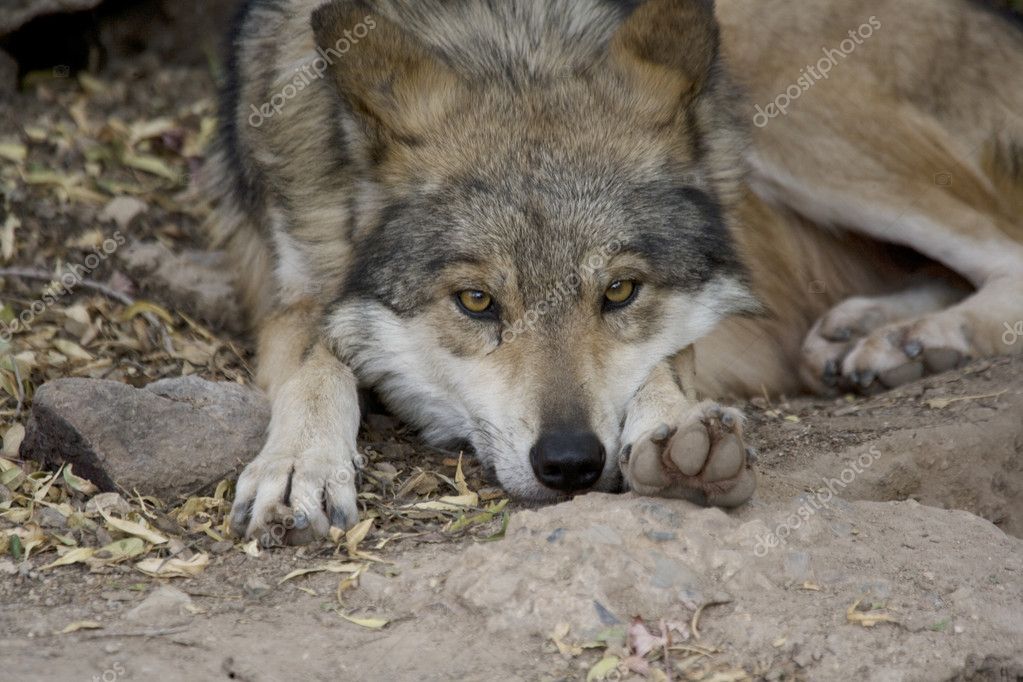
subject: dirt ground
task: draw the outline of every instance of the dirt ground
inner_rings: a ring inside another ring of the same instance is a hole
[[[16,460],[16,447],[35,386],[59,376],[110,378],[140,386],[162,377],[196,374],[215,380],[251,382],[249,339],[171,296],[144,272],[130,271],[106,243],[119,233],[126,243],[157,241],[176,252],[202,247],[199,227],[206,210],[194,187],[214,121],[214,64],[176,64],[148,55],[110,65],[99,75],[56,68],[26,74],[22,91],[0,96],[0,245],[3,322],[15,333],[0,343],[0,421],[7,463],[0,508],[0,571],[0,680],[395,679],[621,679],[622,672],[597,669],[625,646],[605,637],[579,646],[523,582],[501,591],[502,575],[537,575],[566,594],[581,587],[567,575],[591,567],[622,568],[602,552],[596,558],[555,549],[531,568],[528,541],[603,515],[615,535],[633,532],[624,519],[651,513],[637,497],[585,499],[536,513],[505,500],[468,458],[458,467],[458,453],[428,450],[398,425],[379,415],[367,419],[360,444],[372,465],[362,501],[373,523],[364,538],[340,537],[313,547],[262,549],[222,539],[229,485],[186,513],[188,500],[130,500],[131,514],[171,540],[124,561],[108,559],[43,569],[73,549],[102,547],[132,533],[118,533],[85,506],[92,493]],[[959,575],[976,590],[978,602],[1023,609],[1023,358],[978,361],[964,369],[870,398],[756,400],[744,405],[759,454],[760,492],[752,503],[731,516],[678,502],[664,503],[675,520],[657,533],[735,532],[786,514],[833,481],[865,450],[873,462],[837,492],[844,501],[918,501],[919,505],[837,507],[870,538],[864,557],[845,544],[821,540],[822,556],[803,549],[828,570],[799,576],[783,598],[759,603],[755,592],[702,613],[704,636],[674,651],[674,669],[659,659],[648,679],[732,680],[765,679],[1023,679],[1023,640],[1005,642],[997,629],[970,628],[968,610],[924,625],[851,626],[836,605],[856,592],[844,578],[830,586],[822,574],[846,570],[884,577],[887,593],[875,599],[890,608],[930,599],[934,591],[919,582]],[[102,253],[73,290],[32,313],[54,274]],[[139,570],[134,560],[207,557],[208,563],[185,578],[154,577]],[[624,589],[601,586],[598,570],[591,589],[618,603],[622,619],[650,610],[646,626],[656,631],[656,609]],[[926,545],[917,556],[922,565],[940,566],[938,578],[917,577],[904,555],[912,529],[927,526],[941,553]],[[468,491],[478,497],[473,515],[409,506]],[[49,508],[80,511],[88,521],[74,532],[39,514]],[[792,569],[793,553],[768,557],[762,568],[766,585]],[[908,652],[926,657],[935,667],[882,676]],[[738,551],[726,545],[707,550],[709,567]],[[867,668],[837,670],[827,665],[859,655]],[[964,513],[936,519],[925,508],[966,510],[991,524]],[[107,210],[118,196],[138,200],[131,211]],[[487,582],[505,601],[478,594],[481,575]],[[281,582],[292,570],[330,567]],[[12,537],[39,539],[28,553]],[[992,549],[993,554],[972,556],[974,547]],[[168,584],[178,593],[156,593]],[[820,589],[823,601],[807,602]]]

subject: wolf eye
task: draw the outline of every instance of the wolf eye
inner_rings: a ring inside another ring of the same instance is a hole
[[[480,290],[463,290],[456,295],[456,300],[463,311],[472,316],[478,316],[485,315],[493,310],[494,304],[493,300],[490,294]]]
[[[614,280],[607,288],[604,295],[605,299],[604,303],[606,308],[619,308],[628,305],[634,298],[639,288],[637,283],[633,280]]]

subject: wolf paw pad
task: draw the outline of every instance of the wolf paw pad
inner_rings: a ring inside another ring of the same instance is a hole
[[[706,402],[682,414],[678,419],[663,423],[633,443],[621,461],[623,472],[632,489],[642,495],[681,498],[705,505],[727,507],[738,506],[751,498],[756,486],[756,477],[752,467],[753,451],[746,446],[742,431],[743,415],[737,410]]]

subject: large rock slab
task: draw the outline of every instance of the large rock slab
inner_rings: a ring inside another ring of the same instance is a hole
[[[806,498],[750,506],[733,515],[679,501],[591,494],[557,506],[513,515],[504,540],[471,547],[451,563],[444,594],[483,622],[485,631],[506,637],[548,636],[560,622],[570,625],[573,641],[586,641],[617,622],[627,626],[635,615],[655,625],[660,620],[690,625],[695,608],[704,607],[698,622],[699,646],[720,649],[730,662],[751,674],[756,670],[800,671],[809,679],[946,680],[984,658],[1011,667],[1023,651],[1023,541],[1005,535],[992,524],[967,512],[941,510],[911,502],[847,502],[834,498],[819,509]],[[882,614],[893,620],[866,627],[855,620]],[[873,611],[848,611],[857,601]]]
[[[140,390],[119,382],[78,378],[60,379],[44,384],[36,393],[20,452],[22,457],[41,461],[52,467],[65,462],[73,463],[75,473],[94,481],[102,490],[135,490],[169,500],[234,474],[257,454],[263,443],[270,410],[261,391],[228,382],[212,382],[194,377],[159,380]]]
[[[19,28],[29,21],[39,16],[63,12],[87,10],[97,7],[103,0],[4,0],[3,7],[0,11],[0,37],[5,35]]]

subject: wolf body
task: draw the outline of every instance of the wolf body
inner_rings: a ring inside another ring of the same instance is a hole
[[[553,501],[584,490],[634,490],[728,506],[746,501],[756,486],[738,412],[697,397],[886,388],[979,356],[1023,351],[1014,331],[1023,314],[1023,35],[1007,18],[966,0],[765,1],[725,0],[462,0],[252,0],[241,13],[234,31],[217,149],[207,171],[216,204],[211,233],[234,257],[242,298],[259,333],[257,377],[274,402],[266,447],[239,479],[232,523],[240,533],[258,534],[287,517],[289,541],[301,540],[356,521],[358,386],[373,387],[393,411],[435,442],[467,441],[508,492],[529,500]]]

